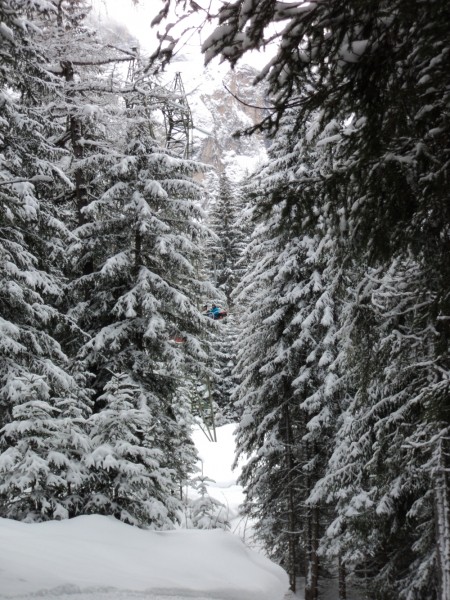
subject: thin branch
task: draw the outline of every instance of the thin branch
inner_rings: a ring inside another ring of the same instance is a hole
[[[120,62],[127,62],[135,60],[136,56],[130,56],[124,57],[119,57],[107,59],[102,59],[98,61],[70,61],[72,65],[81,66],[100,66],[113,63]]]
[[[23,182],[35,184],[36,183],[52,183],[54,179],[48,176],[42,176],[38,175],[31,178],[22,178],[11,180],[4,181],[0,181],[0,185],[12,185],[18,183],[25,183]]]
[[[118,47],[112,44],[108,44],[106,47],[116,50],[125,54],[126,54],[133,59],[137,59],[138,57],[136,53],[137,52],[135,52]]]
[[[224,87],[229,94],[233,96],[233,98],[237,100],[238,102],[247,107],[256,109],[264,111],[269,109],[269,107],[265,106],[263,107],[256,105],[251,104],[246,102],[240,98],[235,94],[227,87],[225,83],[222,82]]]

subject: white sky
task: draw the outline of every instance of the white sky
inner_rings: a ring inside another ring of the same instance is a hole
[[[163,6],[163,2],[159,0],[139,0],[137,5],[131,0],[93,0],[94,5],[103,17],[107,17],[126,27],[130,32],[134,36],[140,41],[141,46],[145,51],[150,52],[154,50],[156,46],[156,31],[149,26],[152,20]],[[201,40],[199,34],[192,36],[188,45],[196,54],[200,55],[200,48]]]
[[[162,0],[139,0],[137,5],[131,0],[91,0],[103,19],[108,18],[127,28],[132,35],[138,39],[144,52],[151,53],[156,47],[157,42],[155,30],[150,27],[151,20],[158,14],[163,5]],[[189,62],[198,64],[199,69],[203,62],[203,57],[200,49],[201,45],[212,31],[214,27],[211,23],[208,27],[203,27],[202,32],[193,32],[185,42],[182,49],[182,53],[189,56]],[[261,53],[257,52],[251,52],[246,55],[244,62],[258,68],[262,68],[270,59],[272,52]],[[180,31],[186,27],[186,21],[179,27]],[[198,23],[202,23],[202,15],[199,13]],[[188,25],[194,24],[192,18]],[[212,0],[213,5],[217,0]]]

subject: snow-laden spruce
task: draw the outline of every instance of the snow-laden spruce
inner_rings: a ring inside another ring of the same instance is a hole
[[[50,3],[19,7],[15,1],[2,6],[10,33],[5,51],[17,58],[16,68],[2,71],[2,96],[7,118],[1,122],[6,153],[2,154],[2,175],[4,271],[2,392],[4,423],[2,448],[9,453],[3,465],[6,472],[13,464],[24,479],[8,478],[3,490],[8,516],[23,519],[44,520],[98,510],[117,513],[136,525],[172,526],[181,486],[193,465],[195,453],[189,438],[192,419],[185,388],[186,373],[202,379],[208,352],[207,329],[211,322],[200,314],[200,300],[214,289],[197,276],[201,240],[206,234],[199,205],[202,188],[193,180],[197,165],[167,152],[157,143],[152,113],[168,97],[156,94],[151,74],[135,89],[133,81],[122,81],[115,76],[114,65],[136,59],[135,53],[105,41],[86,24],[87,4],[82,0],[74,3]],[[136,449],[108,441],[109,406],[122,406],[125,423],[130,415],[123,391],[112,382],[126,376],[136,406],[146,414],[146,430],[133,431],[133,421],[123,435],[138,435]],[[137,451],[148,461],[144,475],[129,483],[135,494],[132,509],[126,492],[117,502],[116,481],[131,464]],[[39,445],[31,466],[27,461],[28,449]],[[13,18],[16,8],[24,19],[26,10],[30,23]],[[98,458],[110,442],[112,457]],[[57,210],[65,224],[53,217]],[[114,465],[113,454],[123,457]]]
[[[54,7],[51,3],[20,3],[8,0],[0,6],[1,36],[0,104],[2,116],[0,120],[0,195],[2,206],[0,221],[0,275],[2,292],[0,302],[0,383],[1,418],[0,457],[2,474],[1,515],[28,520],[43,520],[76,514],[79,507],[79,493],[85,482],[79,459],[88,444],[83,422],[89,411],[83,386],[83,378],[75,376],[60,342],[62,336],[70,336],[75,326],[57,309],[63,293],[64,244],[69,236],[68,228],[52,199],[52,188],[65,178],[59,166],[66,153],[55,141],[62,132],[61,124],[54,120],[45,103],[60,89],[59,81],[46,69],[47,59],[45,49],[36,38],[36,22],[47,18]]]
[[[300,212],[308,210],[307,204],[317,182],[317,156],[313,155],[293,126],[295,115],[291,114],[285,121],[269,153],[270,162],[261,169],[249,186],[253,202],[253,222],[256,226],[247,254],[248,269],[239,286],[237,300],[243,308],[243,335],[239,345],[237,372],[240,382],[236,395],[241,415],[237,436],[239,453],[249,454],[251,458],[244,468],[242,478],[247,497],[244,509],[257,519],[256,530],[270,554],[284,565],[290,575],[291,588],[295,588],[297,576],[306,575],[306,592],[313,595],[318,588],[318,545],[324,521],[321,504],[315,502],[305,505],[315,483],[323,474],[330,448],[329,444],[338,407],[335,401],[338,379],[335,362],[336,330],[333,294],[336,283],[326,269],[331,245],[322,240],[324,225],[313,213],[301,231],[297,220]],[[298,566],[303,563],[307,573],[303,573]]]

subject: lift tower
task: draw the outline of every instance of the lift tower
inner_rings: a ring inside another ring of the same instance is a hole
[[[187,99],[183,83],[181,78],[181,74],[177,71],[175,78],[170,87],[171,96],[168,102],[164,104],[163,109],[166,134],[166,147],[179,156],[186,158],[192,158],[193,140],[193,123],[192,114]]]

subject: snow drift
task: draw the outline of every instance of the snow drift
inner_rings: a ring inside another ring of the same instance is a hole
[[[33,524],[27,524],[0,518],[0,598],[22,598],[32,594],[44,599],[58,600],[64,598],[123,598],[133,596],[149,598],[164,597],[198,597],[225,600],[280,600],[288,588],[287,576],[282,569],[264,557],[246,548],[238,537],[220,530],[183,530],[160,532],[137,529],[110,517],[91,515],[68,520]]]

